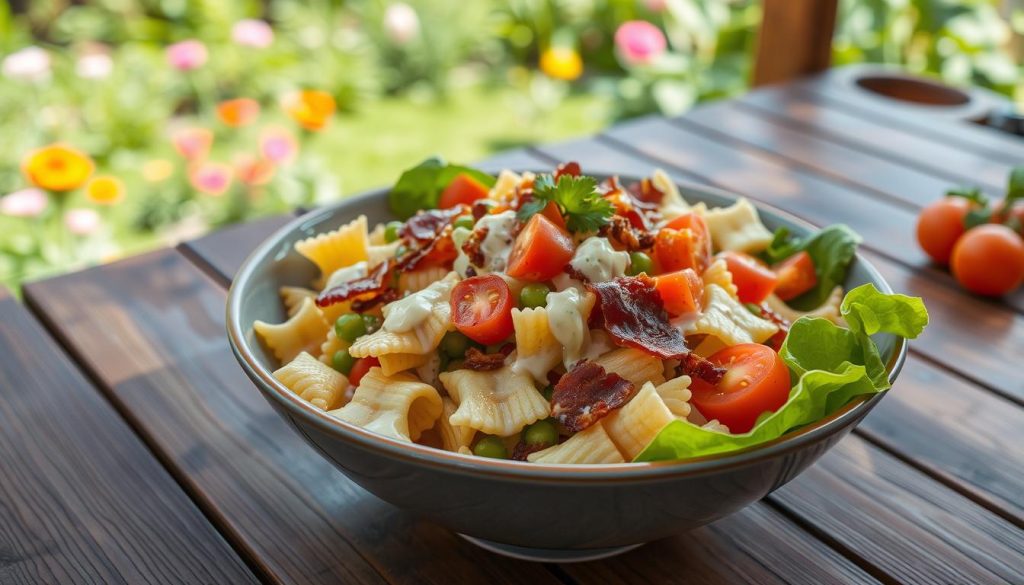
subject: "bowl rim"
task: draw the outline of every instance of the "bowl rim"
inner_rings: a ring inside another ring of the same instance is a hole
[[[252,278],[258,260],[273,254],[284,237],[315,219],[321,220],[338,212],[338,208],[352,206],[377,198],[390,190],[386,187],[370,190],[302,214],[278,229],[251,252],[232,280],[226,304],[226,327],[232,352],[248,376],[262,393],[287,410],[290,416],[299,418],[322,432],[382,455],[443,468],[447,471],[466,474],[481,474],[518,480],[609,482],[664,479],[710,473],[763,461],[803,448],[840,431],[866,414],[889,390],[858,397],[834,413],[814,423],[787,433],[771,441],[742,449],[683,460],[605,464],[545,464],[475,457],[387,437],[335,418],[298,397],[274,377],[269,369],[260,364],[247,345],[240,317],[242,292]],[[897,337],[893,353],[886,365],[887,380],[894,383],[904,364],[907,353],[907,340]],[[735,200],[743,196],[725,190],[696,183],[672,179],[680,189]],[[817,229],[813,224],[775,207],[755,200],[754,206],[807,229]],[[857,251],[856,258],[883,292],[892,294],[892,288],[873,265]],[[628,174],[616,175],[627,181],[636,179]],[[532,169],[514,169],[518,172],[536,171]]]

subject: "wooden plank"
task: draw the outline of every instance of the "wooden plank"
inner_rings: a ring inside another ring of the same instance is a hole
[[[0,470],[0,512],[0,582],[12,584],[46,583],[165,583],[174,582],[257,583],[256,578],[113,408],[107,403],[18,302],[0,288]]]
[[[56,334],[100,383],[111,399],[133,418],[136,426],[228,536],[272,581],[285,583],[390,582],[443,583],[451,582],[536,583],[558,582],[541,566],[492,556],[435,525],[416,520],[369,495],[346,478],[302,440],[268,405],[236,364],[226,341],[224,322],[225,291],[182,255],[172,250],[164,250],[28,286],[25,296]]]
[[[1019,494],[1024,492],[1024,452],[1014,447],[1022,440],[1024,410],[959,379],[912,355],[892,395],[886,398],[856,431],[923,469],[939,479],[1019,524],[1024,516]],[[538,151],[556,160],[573,158],[580,161],[584,169],[600,168],[604,171],[639,176],[649,173],[656,161],[636,156],[608,144],[593,140],[585,140],[541,147]],[[896,290],[909,294],[928,296],[933,315],[933,326],[937,320],[932,291],[937,286],[927,278],[901,269],[881,258],[871,256],[870,261],[886,269],[883,274]],[[668,172],[677,180],[694,180],[671,167]],[[950,306],[955,305],[957,295],[951,295]],[[955,342],[956,333],[948,333]]]
[[[873,259],[895,288],[923,295],[932,315],[932,326],[912,346],[938,363],[946,364],[966,377],[1024,402],[1024,382],[1015,363],[1018,348],[1024,346],[1024,317],[1001,305],[964,294],[911,271],[901,264],[913,266],[925,262],[913,236],[914,213],[864,196],[855,190],[787,166],[756,150],[733,144],[725,144],[655,119],[647,119],[613,128],[610,133],[619,148],[633,151],[651,159],[649,166],[657,164],[683,168],[714,184],[775,206],[818,225],[844,222],[864,236],[864,247],[877,252]]]
[[[294,214],[281,214],[227,227],[210,233],[202,237],[181,244],[177,247],[188,256],[202,257],[211,276],[225,283],[229,282],[234,275],[235,271],[262,240],[294,218]]]
[[[803,93],[786,85],[755,91],[740,98],[743,103],[775,116],[805,131],[816,133],[827,138],[870,153],[883,153],[892,160],[942,176],[959,183],[979,186],[996,193],[1003,192],[1008,174],[1014,164],[960,148],[955,145],[906,132],[885,122],[869,120],[843,110],[831,108],[815,95]]]
[[[759,32],[754,74],[754,85],[764,85],[782,82],[827,69],[831,63],[832,43],[838,0],[762,0],[762,20]]]

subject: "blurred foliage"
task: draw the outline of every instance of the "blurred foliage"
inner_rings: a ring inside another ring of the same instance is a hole
[[[677,115],[699,101],[733,95],[747,89],[761,7],[759,0],[306,0],[21,0],[0,4],[0,129],[0,196],[30,187],[19,166],[28,152],[47,144],[64,141],[84,151],[96,162],[96,173],[116,177],[124,184],[124,197],[107,206],[89,196],[85,187],[67,194],[46,194],[48,208],[26,213],[25,198],[0,198],[0,282],[16,285],[23,280],[194,236],[214,226],[303,205],[315,205],[394,178],[400,170],[435,152],[459,161],[471,161],[502,149],[596,132],[613,121],[653,113]],[[834,50],[837,64],[866,61],[894,63],[959,84],[976,83],[1012,96],[1021,91],[1019,30],[1024,29],[1024,12],[998,0],[842,0]],[[323,90],[338,107],[323,129],[302,129],[302,116],[281,104],[300,89]],[[198,157],[184,158],[173,140],[181,129],[212,130],[213,147]],[[218,103],[240,97],[256,99],[261,109],[255,119],[229,124],[218,113]],[[299,155],[264,164],[263,144],[268,131],[293,141]],[[170,46],[185,40],[199,40],[202,56],[189,46],[172,59]],[[63,215],[70,210],[88,210],[100,220],[91,222]],[[231,184],[223,191],[211,186],[224,178]]]

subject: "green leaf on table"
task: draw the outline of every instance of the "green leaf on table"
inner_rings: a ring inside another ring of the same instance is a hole
[[[464,173],[469,175],[486,186],[491,188],[495,183],[495,178],[489,174],[469,167],[448,164],[441,157],[433,157],[425,160],[417,166],[405,171],[392,188],[388,196],[389,207],[396,216],[403,220],[414,215],[418,210],[436,208],[442,191],[459,175]]]
[[[794,323],[779,353],[796,381],[784,406],[774,413],[764,414],[749,433],[733,435],[705,429],[684,420],[676,420],[666,426],[635,460],[640,461],[670,460],[697,457],[741,449],[773,440],[792,430],[815,422],[839,409],[855,397],[885,391],[889,386],[884,365],[870,334],[887,333],[907,338],[917,338],[928,322],[927,312],[920,298],[881,293],[873,285],[867,284],[849,291],[841,307],[841,312],[850,328],[844,328],[823,318],[803,317]]]

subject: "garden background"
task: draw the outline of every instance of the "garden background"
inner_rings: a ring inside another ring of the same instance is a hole
[[[463,163],[509,147],[591,134],[618,120],[653,113],[677,115],[699,102],[747,90],[760,12],[760,0],[459,0],[386,1],[58,0],[18,0],[0,6],[0,283],[15,287],[22,281],[180,241],[221,225],[300,206],[312,206],[394,180],[401,171],[433,153]],[[1024,6],[1009,0],[841,0],[834,47],[834,63],[895,62],[954,84],[978,84],[1024,100],[1021,55],[1024,50]]]

